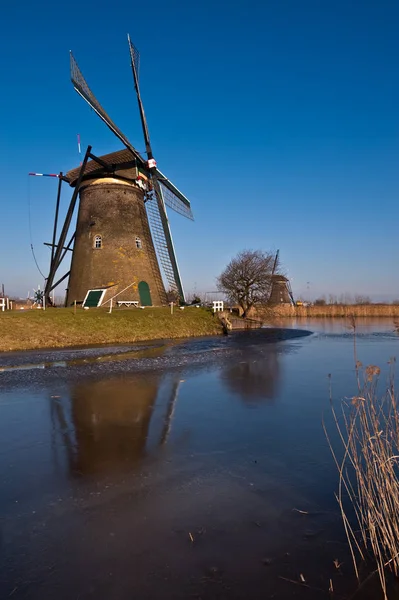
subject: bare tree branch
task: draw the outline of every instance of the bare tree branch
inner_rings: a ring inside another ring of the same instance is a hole
[[[270,296],[275,255],[269,252],[247,250],[243,250],[234,258],[230,262],[222,273],[217,279],[217,285],[218,289],[226,293],[230,301],[236,303],[242,308],[244,317],[246,317],[250,309],[255,306],[265,304],[268,302]]]

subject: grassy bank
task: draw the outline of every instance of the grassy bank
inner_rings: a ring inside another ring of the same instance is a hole
[[[190,307],[183,310],[175,309],[172,316],[169,308],[146,308],[145,310],[129,309],[114,310],[112,314],[108,314],[108,309],[77,310],[75,315],[72,308],[59,308],[55,309],[0,312],[0,351],[22,350],[44,348],[125,343],[158,339],[177,338],[218,334],[222,333],[220,322],[208,310]]]
[[[342,318],[351,316],[362,317],[395,317],[399,318],[399,305],[383,304],[369,304],[365,305],[340,305],[310,306],[306,307],[302,306],[290,307],[292,306],[278,306],[273,309],[274,316],[281,317],[291,317],[318,318],[322,317],[331,318]]]

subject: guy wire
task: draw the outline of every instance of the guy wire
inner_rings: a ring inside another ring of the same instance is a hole
[[[30,245],[31,250],[34,261],[39,272],[45,281],[47,279],[46,278],[40,268],[35,255],[33,244],[32,232],[31,219],[31,200],[30,195],[31,197],[30,179],[28,175],[28,223],[29,227]]]

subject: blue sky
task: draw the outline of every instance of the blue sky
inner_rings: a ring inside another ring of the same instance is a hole
[[[83,147],[90,143],[97,155],[119,149],[121,145],[75,92],[69,80],[69,52],[71,48],[90,86],[116,123],[139,150],[144,150],[139,118],[133,90],[126,37],[128,31],[141,53],[140,83],[154,152],[158,165],[192,201],[195,223],[170,213],[172,231],[186,291],[215,290],[215,279],[232,256],[244,248],[280,250],[282,262],[292,281],[294,293],[315,297],[324,293],[368,294],[377,300],[398,298],[399,92],[399,2],[395,0],[302,0],[269,0],[245,2],[215,0],[136,3],[124,0],[113,2],[112,9],[93,1],[60,3],[24,0],[3,6],[0,27],[0,60],[2,87],[0,98],[0,234],[1,238],[0,277],[8,292],[23,295],[43,281],[31,256],[28,211],[30,203],[32,240],[40,267],[47,273],[49,252],[42,242],[50,241],[57,182],[51,179],[28,178],[28,171],[53,172],[66,171],[79,163],[75,134],[80,133]],[[64,188],[63,205],[69,200],[69,191]]]

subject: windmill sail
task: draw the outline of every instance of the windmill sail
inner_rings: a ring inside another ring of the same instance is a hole
[[[168,221],[161,190],[154,181],[156,190],[151,193],[146,202],[146,208],[151,231],[157,255],[170,289],[178,293],[182,300],[185,300],[184,292],[181,280]]]
[[[134,84],[138,103],[147,155],[149,161],[148,165],[153,171],[153,178],[158,180],[162,184],[161,189],[165,204],[180,214],[188,218],[193,219],[189,200],[155,167],[156,163],[153,161],[153,166],[150,165],[153,155],[150,140],[148,128],[140,92],[138,79],[139,63],[139,53],[137,49],[133,44],[128,33],[128,40]]]
[[[139,70],[140,56],[139,52],[135,46],[133,44],[130,39],[130,35],[128,33],[128,40],[131,58],[136,73],[137,79],[138,81],[139,74]]]
[[[150,171],[153,184],[152,198],[147,200],[147,210],[156,250],[166,278],[171,289],[176,291],[184,302],[184,293],[173,245],[165,204],[169,205],[172,209],[192,219],[190,203],[179,191],[156,167],[156,162],[153,156],[146,118],[140,92],[138,79],[139,55],[128,34],[128,40],[133,78],[141,120],[147,156],[148,160],[147,165]]]
[[[162,187],[162,191],[165,203],[168,206],[178,213],[192,220],[194,219],[191,208],[190,201],[174,186],[170,180],[157,169],[156,170],[157,178]]]
[[[93,94],[81,72],[76,61],[71,52],[70,55],[70,60],[71,80],[76,91],[89,105],[105,123],[110,129],[133,154],[140,162],[140,164],[144,164],[144,160],[135,149],[126,137],[111,119]]]
[[[130,50],[131,64],[135,89],[137,97],[142,125],[143,132],[147,156],[148,160],[153,159],[153,156],[150,141],[147,123],[145,115],[139,87],[138,77],[139,59],[139,53],[131,41],[128,33],[129,52]]]

